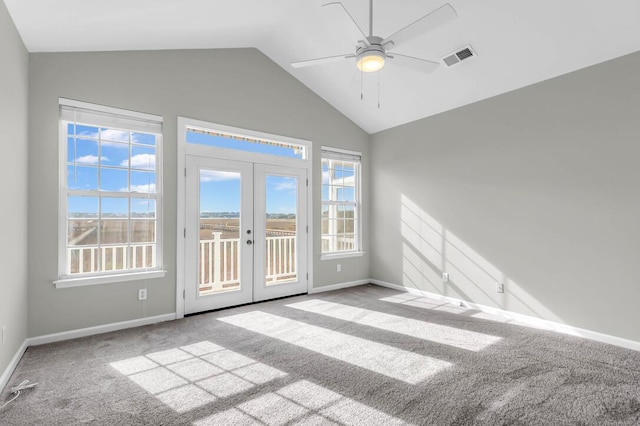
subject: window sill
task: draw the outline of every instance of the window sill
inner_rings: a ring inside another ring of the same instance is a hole
[[[355,257],[360,257],[362,256],[366,253],[362,251],[358,251],[356,252],[348,252],[340,253],[322,254],[321,256],[321,260],[326,260],[337,259]]]
[[[54,281],[53,283],[56,289],[96,285],[120,282],[139,280],[148,279],[161,278],[165,276],[167,272],[166,270],[154,270],[152,271],[126,273],[114,275],[107,275],[72,278],[64,278]]]

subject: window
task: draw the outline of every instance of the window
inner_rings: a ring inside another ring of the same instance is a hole
[[[322,228],[322,255],[356,254],[361,251],[360,235],[360,178],[361,154],[327,147],[322,147]]]
[[[62,99],[60,105],[61,167],[59,280],[56,285],[78,278],[116,277],[128,274],[127,279],[131,279],[131,273],[159,270],[161,265],[161,162],[162,118],[145,114]]]
[[[297,159],[307,159],[306,151],[307,147],[300,143],[267,139],[257,136],[247,136],[225,131],[218,131],[188,126],[186,129],[186,142],[190,144],[203,145],[212,147],[264,154]],[[248,133],[255,133],[250,131],[244,131]],[[291,139],[289,138],[281,137],[281,139]]]

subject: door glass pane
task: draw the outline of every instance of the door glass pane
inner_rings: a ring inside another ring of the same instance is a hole
[[[297,281],[297,257],[296,253],[298,181],[298,177],[286,176],[266,175],[266,182],[266,281],[267,286]]]
[[[240,172],[234,172],[206,169],[200,170],[199,245],[198,296],[204,296],[224,292],[240,290],[240,231],[241,219],[240,215],[241,207],[241,176]]]

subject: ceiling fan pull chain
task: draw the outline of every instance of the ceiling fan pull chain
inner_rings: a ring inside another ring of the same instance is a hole
[[[361,81],[361,102],[363,99],[363,72],[361,69],[360,73]]]

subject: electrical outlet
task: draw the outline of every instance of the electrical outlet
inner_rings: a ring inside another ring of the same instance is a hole
[[[341,264],[337,264],[337,272],[341,272]]]
[[[449,273],[445,272],[443,272],[442,275],[442,281],[446,283],[449,282]]]
[[[138,300],[146,300],[147,298],[147,290],[146,288],[144,289],[139,289],[138,292]]]
[[[496,289],[497,293],[504,293],[504,283],[500,282],[497,282],[496,285]]]

